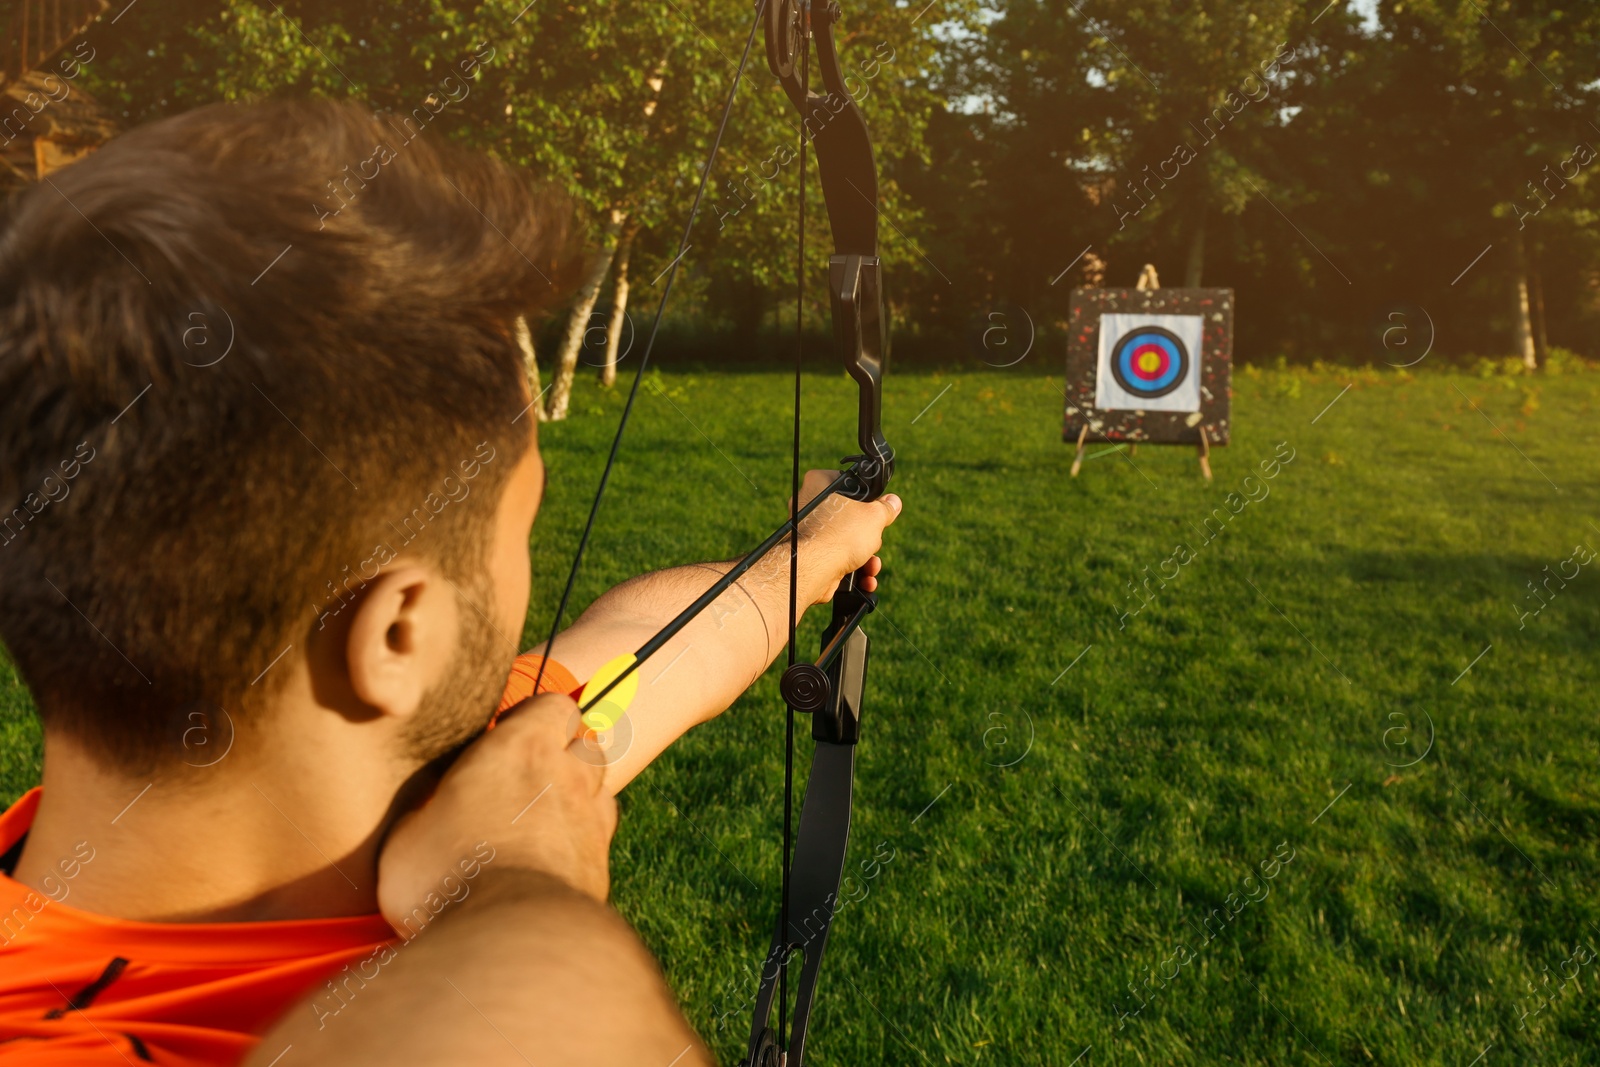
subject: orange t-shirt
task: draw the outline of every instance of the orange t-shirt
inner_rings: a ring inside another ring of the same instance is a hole
[[[52,1067],[56,1065],[135,1065],[146,1062],[183,1067],[219,1067],[242,1061],[268,1029],[300,1000],[325,983],[324,994],[305,1007],[328,1025],[359,988],[404,948],[381,915],[285,921],[221,923],[164,923],[124,921],[79,910],[69,905],[71,880],[60,880],[67,893],[60,903],[10,877],[40,801],[42,791],[35,787],[0,817],[0,1067]],[[500,711],[531,695],[540,657],[529,653],[517,659]],[[539,688],[569,694],[579,686],[568,671],[552,660]]]

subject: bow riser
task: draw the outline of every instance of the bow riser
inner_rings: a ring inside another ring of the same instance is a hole
[[[860,486],[847,485],[842,494],[857,500],[876,500],[886,489],[893,471],[895,457],[882,432],[882,377],[886,330],[883,308],[880,259],[875,255],[837,254],[830,257],[830,289],[836,342],[846,370],[858,385],[858,444],[863,462],[856,464]]]

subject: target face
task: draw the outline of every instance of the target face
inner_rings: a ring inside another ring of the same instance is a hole
[[[1128,393],[1151,398],[1163,396],[1177,389],[1187,377],[1190,358],[1183,341],[1170,331],[1159,327],[1147,326],[1126,334],[1114,344],[1111,359],[1111,370],[1118,384]]]
[[[1105,314],[1100,321],[1100,355],[1096,386],[1096,406],[1104,410],[1128,410],[1193,412],[1200,410],[1198,354],[1201,350],[1202,319],[1198,316]]]

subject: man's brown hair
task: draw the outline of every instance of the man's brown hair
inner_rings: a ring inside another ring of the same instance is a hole
[[[459,574],[479,568],[502,486],[528,444],[531,417],[511,320],[558,297],[556,264],[571,264],[563,203],[533,193],[501,166],[404,133],[351,105],[307,101],[208,107],[135,130],[13,197],[0,234],[0,632],[49,727],[72,733],[118,766],[151,768],[178,754],[193,709],[248,711],[271,686],[275,656],[297,650],[399,550],[424,556]]]

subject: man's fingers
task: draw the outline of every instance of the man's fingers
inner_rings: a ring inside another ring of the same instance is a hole
[[[565,755],[582,770],[577,773],[583,774],[583,782],[590,796],[598,797],[602,796],[605,777],[605,759],[596,757],[595,742],[593,738],[583,736],[585,730],[580,721],[578,736],[572,738],[565,747]]]
[[[514,732],[538,738],[541,743],[551,744],[559,748],[569,748],[583,737],[584,730],[578,705],[571,697],[560,694],[540,694],[528,698],[515,705],[500,716],[496,726],[497,730],[512,722]]]
[[[541,693],[528,697],[501,714],[498,721],[503,722],[513,717],[538,722],[543,730],[558,727],[565,729],[565,715],[571,710],[576,708],[576,703],[570,696],[554,693]]]
[[[525,747],[530,756],[542,764],[544,774],[565,778],[579,788],[584,796],[596,799],[603,794],[604,767],[588,757],[582,748],[586,743],[578,705],[570,697],[559,694],[540,694],[522,701],[502,715],[495,729],[485,740],[491,740],[502,731],[505,743]],[[607,841],[616,824],[614,801],[606,798],[613,809],[607,817]]]
[[[571,698],[556,694],[543,694],[521,702],[500,719],[494,728],[470,745],[441,780],[430,802],[402,819],[387,839],[380,860],[379,909],[394,923],[435,885],[439,872],[483,840],[493,842],[500,865],[544,872],[604,901],[609,888],[609,845],[619,820],[615,799],[604,791],[604,767],[571,746],[582,744],[580,710]]]

